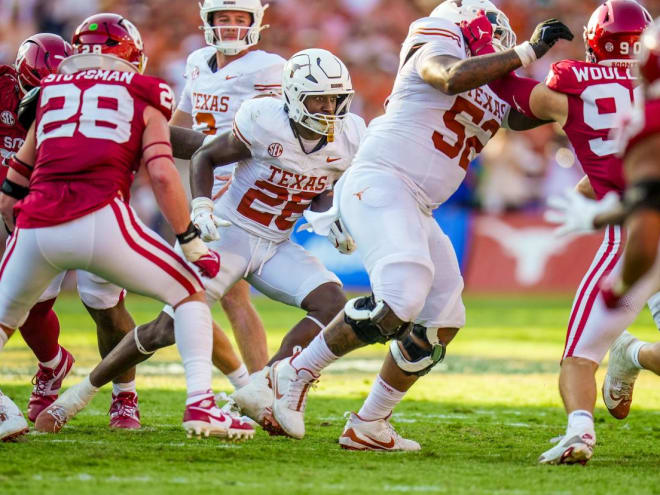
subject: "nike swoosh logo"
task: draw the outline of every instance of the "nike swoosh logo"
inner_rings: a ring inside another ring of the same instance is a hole
[[[620,396],[616,396],[614,395],[612,390],[611,389],[609,395],[611,400],[612,400],[616,403],[621,402],[623,398]]]
[[[237,76],[231,76],[227,75],[225,79],[228,80],[229,80],[239,77]]]
[[[326,160],[327,163],[330,163],[341,160],[342,159],[341,157],[337,158],[335,158],[327,157]]]
[[[277,381],[276,379],[271,379],[272,387],[276,400],[279,400],[284,397],[284,395],[279,393]]]

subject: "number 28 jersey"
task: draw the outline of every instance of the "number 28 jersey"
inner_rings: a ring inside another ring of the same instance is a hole
[[[174,102],[172,90],[162,80],[132,72],[101,69],[88,69],[72,74],[52,74],[42,80],[35,122],[37,155],[29,186],[29,193],[15,208],[18,228],[34,228],[52,226],[81,217],[105,206],[119,194],[128,202],[130,187],[141,160],[143,132],[145,128],[143,113],[148,106],[156,107],[169,120]]]
[[[356,157],[355,167],[391,168],[410,179],[434,206],[443,203],[453,194],[465,177],[467,167],[498,130],[509,109],[508,105],[500,99],[486,86],[454,96],[447,95],[429,85],[421,78],[421,69],[425,61],[436,56],[449,56],[459,59],[467,58],[468,54],[460,28],[448,20],[428,17],[413,22],[401,49],[399,69],[392,92],[386,105],[386,113],[370,122],[365,140]]]
[[[588,177],[598,199],[610,191],[622,192],[625,187],[621,159],[617,156],[619,143],[613,136],[615,129],[622,123],[622,117],[632,111],[636,94],[640,89],[634,88],[635,78],[631,73],[631,69],[621,68],[573,60],[565,60],[554,64],[546,80],[548,88],[567,95],[568,101],[567,121],[563,128],[572,145],[585,173]]]
[[[335,136],[335,140],[316,151],[306,154],[293,132],[283,100],[270,97],[246,101],[236,114],[233,129],[234,134],[251,152],[251,159],[238,162],[228,191],[217,201],[215,209],[217,215],[227,219],[249,232],[270,241],[281,242],[289,238],[294,225],[315,197],[330,189],[351,163],[366,129],[364,119],[352,113],[346,115],[342,132]]]

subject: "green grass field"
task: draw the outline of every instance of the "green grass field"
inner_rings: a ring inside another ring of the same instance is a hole
[[[445,362],[417,383],[394,414],[393,423],[401,433],[423,444],[419,454],[346,452],[336,445],[344,423],[343,412],[358,409],[386,351],[383,345],[361,350],[331,367],[311,394],[306,415],[308,436],[300,441],[271,437],[260,431],[251,443],[233,444],[214,439],[187,439],[180,426],[185,391],[181,368],[175,348],[166,349],[137,369],[143,428],[138,432],[108,431],[109,386],[58,435],[29,434],[24,442],[0,445],[0,495],[55,494],[155,493],[308,494],[416,493],[481,494],[660,493],[657,470],[660,465],[660,393],[657,377],[643,373],[635,386],[635,402],[628,420],[615,421],[599,403],[596,413],[598,444],[593,458],[587,466],[538,466],[535,459],[550,446],[549,439],[562,433],[566,422],[557,391],[557,374],[570,303],[570,297],[467,297],[468,324],[450,347]],[[62,296],[56,308],[62,321],[61,342],[75,354],[77,362],[65,385],[79,381],[98,359],[91,321],[75,296]],[[17,334],[0,356],[0,387],[21,406],[26,405],[36,361]],[[274,350],[287,330],[303,313],[259,297],[255,301],[269,331],[269,346]],[[128,306],[138,322],[146,322],[158,313],[160,305],[131,295]],[[642,338],[657,340],[657,331],[646,311],[631,330]],[[231,390],[227,381],[218,374],[214,381],[215,391]],[[227,328],[225,319],[218,313],[217,317]]]

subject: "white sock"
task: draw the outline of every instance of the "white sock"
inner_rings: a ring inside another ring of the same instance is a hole
[[[326,343],[322,331],[311,342],[299,355],[295,357],[291,364],[297,369],[305,368],[310,371],[315,375],[319,375],[322,370],[338,358],[328,347]]]
[[[174,312],[174,323],[176,344],[182,359],[185,372],[188,397],[209,392],[211,388],[212,367],[211,356],[213,342],[211,312],[205,303],[197,301],[192,301],[179,305]]]
[[[250,376],[246,367],[243,362],[240,367],[226,375],[227,378],[235,389],[237,390],[248,384],[250,380]]]
[[[568,422],[567,431],[572,430],[586,431],[593,432],[594,428],[593,415],[589,411],[583,410],[575,410],[568,415]]]
[[[134,379],[130,382],[122,383],[113,383],[113,395],[117,396],[118,395],[123,392],[128,392],[136,394],[136,384]]]
[[[627,356],[638,369],[644,369],[643,366],[639,362],[639,352],[641,348],[648,344],[646,343],[648,342],[640,341],[639,340],[630,344],[626,350]]]
[[[48,361],[44,362],[40,362],[40,364],[44,367],[48,368],[53,369],[59,364],[62,357],[62,352],[61,347],[59,347],[57,355],[52,359]]]
[[[0,329],[0,351],[3,349],[9,338],[9,337],[1,327]]]
[[[376,379],[368,396],[358,414],[361,419],[372,421],[385,418],[390,415],[394,407],[403,399],[405,392],[398,391],[386,383],[379,374]]]

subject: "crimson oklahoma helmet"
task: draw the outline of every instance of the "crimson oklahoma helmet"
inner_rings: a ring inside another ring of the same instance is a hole
[[[587,51],[587,60],[594,63],[606,61],[613,65],[629,65],[641,48],[639,39],[644,29],[652,22],[652,18],[646,9],[634,0],[609,0],[594,11],[584,31],[584,38]]]
[[[651,92],[657,94],[649,96],[656,98],[660,95],[660,91],[657,90],[655,85],[660,79],[660,18],[654,21],[644,32],[641,38],[641,49],[637,58],[639,62],[638,70],[643,82]]]
[[[41,79],[56,71],[58,66],[62,60],[72,54],[72,49],[71,45],[58,35],[49,33],[40,33],[27,38],[19,47],[15,63],[15,68],[17,72],[19,85],[23,93],[27,93],[31,89],[40,85]]]
[[[138,29],[127,19],[117,14],[109,13],[102,13],[90,16],[81,23],[75,31],[72,40],[73,49],[76,54],[87,53],[110,55],[127,61],[136,67],[139,73],[143,73],[148,59],[144,54],[143,43]]]

